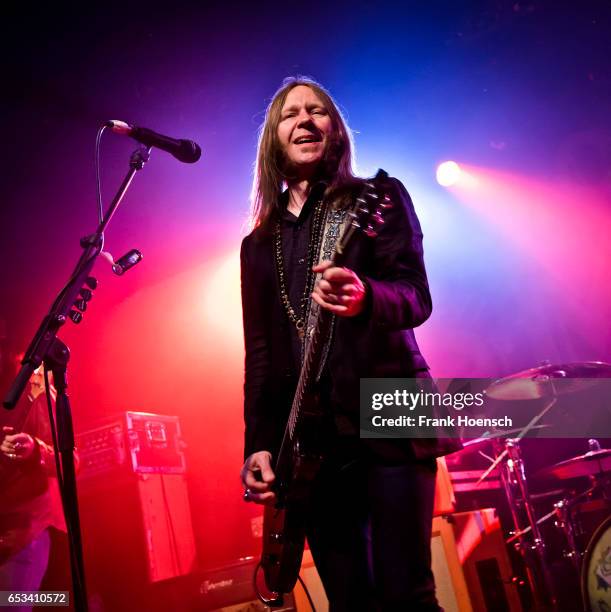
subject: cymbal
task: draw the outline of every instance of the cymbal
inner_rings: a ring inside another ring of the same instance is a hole
[[[512,434],[518,434],[522,432],[523,428],[515,428],[511,429],[498,431],[493,431],[481,437],[474,439],[462,440],[463,447],[464,448],[456,452],[465,452],[475,446],[487,442],[500,438],[510,438]],[[532,427],[531,430],[537,430],[550,427],[550,425],[544,424],[537,424]]]
[[[489,398],[501,400],[531,400],[538,399],[571,393],[597,384],[596,379],[605,378],[611,378],[611,364],[602,362],[591,361],[593,362],[577,362],[555,365],[550,364],[528,369],[499,379],[490,384],[484,392]],[[554,381],[563,381],[558,385],[553,385]]]
[[[611,472],[611,449],[601,449],[596,451],[592,451],[555,464],[549,467],[539,470],[536,474],[537,477],[542,476],[548,477],[550,476],[559,479],[566,479],[575,478],[598,474],[606,472]]]

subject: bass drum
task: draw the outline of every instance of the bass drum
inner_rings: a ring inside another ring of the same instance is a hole
[[[596,530],[589,543],[583,560],[582,577],[582,592],[585,610],[589,612],[611,612],[611,515]]]

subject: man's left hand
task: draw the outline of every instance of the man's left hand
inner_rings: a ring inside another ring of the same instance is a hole
[[[313,300],[322,307],[339,316],[346,317],[352,317],[361,313],[365,305],[366,289],[365,285],[354,271],[343,267],[333,267],[331,261],[326,260],[313,267],[313,272],[322,273],[322,278],[317,282],[312,295]]]

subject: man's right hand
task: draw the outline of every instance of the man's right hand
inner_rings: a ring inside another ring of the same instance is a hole
[[[244,500],[260,504],[273,504],[276,500],[276,496],[272,489],[272,485],[275,479],[274,473],[271,467],[271,453],[267,451],[260,451],[252,454],[246,459],[241,471],[241,478],[245,491]]]
[[[3,425],[1,435],[3,436],[0,440],[0,453],[12,460],[17,461],[24,461],[31,457],[36,447],[36,443],[30,434],[22,432],[18,432],[12,427]]]

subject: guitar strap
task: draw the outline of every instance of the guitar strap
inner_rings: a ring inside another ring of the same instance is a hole
[[[338,209],[331,205],[327,205],[322,233],[322,237],[319,255],[318,262],[325,260],[331,259],[336,244],[343,232],[348,216],[348,211],[346,207]],[[310,298],[303,347],[303,355],[307,350],[307,346],[313,333],[319,313],[320,307],[314,300]],[[316,382],[320,380],[333,340],[336,316],[331,314],[331,321],[328,337],[324,339],[324,345],[319,370],[316,375]],[[322,273],[317,273],[314,280],[315,284],[322,277]]]

